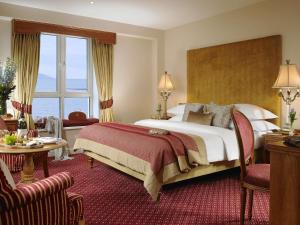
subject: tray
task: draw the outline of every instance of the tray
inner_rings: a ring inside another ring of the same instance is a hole
[[[41,148],[45,145],[43,144],[31,146],[29,146],[23,145],[25,146],[19,145],[9,145],[2,143],[0,143],[0,146],[3,146],[8,148],[17,149],[28,149]]]

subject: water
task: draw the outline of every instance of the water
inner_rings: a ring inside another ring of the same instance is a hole
[[[60,99],[56,97],[50,97],[44,98],[33,98],[33,118],[40,117],[44,117],[51,116],[60,117]],[[64,102],[61,104],[64,109],[64,118],[67,118],[69,113],[75,111],[82,111],[88,115],[89,103],[89,98],[85,97],[81,98],[75,97],[77,98],[64,98]],[[56,79],[51,77],[44,74],[39,74],[36,90],[52,90],[52,92],[56,90]],[[68,87],[73,89],[69,89],[66,91],[79,92],[87,92],[87,79],[67,79]]]

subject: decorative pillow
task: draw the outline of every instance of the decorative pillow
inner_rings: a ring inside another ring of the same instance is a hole
[[[16,186],[12,176],[7,166],[3,160],[1,158],[0,161],[0,168],[4,174],[5,177],[8,183],[11,187],[12,189],[16,189]]]
[[[258,106],[250,104],[235,104],[235,109],[239,110],[241,112],[250,120],[259,120],[274,119],[278,118],[278,116],[267,110]]]
[[[258,120],[256,121],[250,121],[251,124],[254,131],[264,132],[266,131],[277,130],[281,130],[279,129],[281,128],[276,125],[270,122],[263,120]],[[234,128],[234,124],[231,122],[229,126],[229,127],[233,129]]]
[[[82,112],[78,111],[73,111],[75,112],[71,112],[68,117],[69,120],[75,120],[79,121],[80,119],[80,121],[88,119],[86,118],[86,114]]]
[[[200,123],[198,124],[206,125],[210,126],[212,122],[213,116],[213,114],[212,113],[208,113],[196,112],[190,111],[189,113],[186,121],[189,122]]]
[[[186,121],[188,116],[190,112],[202,112],[203,110],[203,104],[197,103],[188,103],[187,105],[186,103],[185,110],[183,116],[183,121]]]
[[[223,105],[225,106],[217,105],[212,103],[207,105],[206,104],[206,109],[208,112],[212,112],[214,114],[212,122],[213,127],[214,126],[226,128],[229,128],[229,124],[231,119],[231,109],[235,106],[233,105]]]

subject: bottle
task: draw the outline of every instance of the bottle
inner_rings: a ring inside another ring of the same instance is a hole
[[[27,123],[24,116],[24,112],[21,112],[20,116],[18,120],[17,127],[17,132],[18,136],[26,136],[28,131],[27,130]]]

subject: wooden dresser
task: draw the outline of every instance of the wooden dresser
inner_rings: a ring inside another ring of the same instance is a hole
[[[271,174],[270,193],[270,225],[300,225],[300,148],[289,147],[283,144],[283,141],[268,143],[266,147],[270,153]]]

